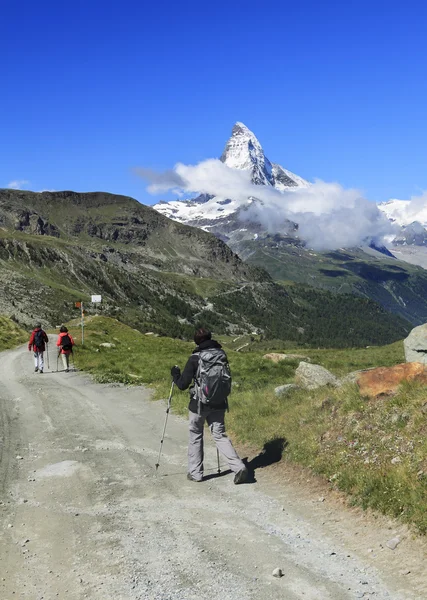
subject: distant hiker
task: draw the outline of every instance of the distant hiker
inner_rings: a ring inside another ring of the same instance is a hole
[[[61,356],[65,372],[69,372],[69,358],[73,351],[73,347],[75,343],[72,337],[68,332],[67,327],[61,325],[59,334],[56,345],[59,349],[59,353]]]
[[[178,366],[172,367],[171,372],[174,382],[180,390],[186,390],[194,380],[190,390],[189,421],[188,471],[187,478],[191,481],[199,482],[203,480],[203,445],[204,423],[207,422],[219,452],[225,457],[231,470],[235,473],[234,484],[246,483],[248,476],[248,472],[244,464],[237,454],[230,440],[226,435],[224,419],[228,404],[227,399],[231,386],[231,378],[226,355],[217,341],[211,339],[211,332],[201,327],[195,333],[194,340],[197,345],[186,365],[182,374]]]
[[[42,328],[39,322],[35,327],[31,334],[28,345],[28,350],[34,352],[35,372],[43,373],[44,369],[44,352],[46,348],[46,344],[49,342],[48,337],[44,330]]]

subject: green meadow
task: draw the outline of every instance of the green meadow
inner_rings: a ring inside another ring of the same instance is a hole
[[[284,397],[277,397],[273,391],[276,386],[292,382],[299,359],[274,363],[262,356],[269,351],[281,351],[307,356],[313,363],[320,364],[340,376],[355,370],[379,366],[390,366],[404,361],[403,342],[397,342],[388,346],[359,349],[307,349],[284,347],[282,342],[268,343],[253,339],[240,352],[234,349],[246,341],[218,336],[228,354],[233,378],[233,390],[229,399],[230,411],[226,418],[233,438],[258,450],[272,440],[283,440],[285,447],[283,459],[309,468],[329,482],[332,487],[348,494],[351,503],[383,512],[412,525],[418,532],[427,533],[427,398],[425,387],[418,384],[404,385],[395,396],[370,401],[361,397],[355,384],[347,384],[339,388],[326,387],[312,392],[298,390]],[[93,317],[86,324],[84,345],[79,344],[80,328],[70,328],[77,342],[75,354],[76,366],[89,372],[100,382],[120,382],[124,384],[144,384],[153,388],[153,398],[167,398],[171,384],[170,367],[177,364],[182,368],[195,345],[179,340],[142,334],[113,319]],[[183,414],[187,412],[188,393],[175,390],[172,402],[174,413]],[[112,343],[114,347],[102,347],[102,343]]]
[[[19,327],[15,322],[8,318],[0,315],[0,351],[12,348],[24,343],[29,340],[29,334]]]

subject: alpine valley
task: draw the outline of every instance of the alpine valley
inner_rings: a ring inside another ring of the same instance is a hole
[[[0,312],[28,328],[40,320],[45,327],[54,326],[79,315],[74,309],[75,301],[83,301],[90,315],[96,309],[90,305],[90,294],[102,294],[101,314],[114,317],[144,332],[191,338],[195,325],[202,323],[219,333],[259,335],[291,344],[340,347],[387,343],[404,337],[410,328],[408,316],[416,320],[423,308],[422,291],[425,281],[422,270],[415,267],[405,268],[392,259],[342,253],[327,258],[307,251],[297,239],[274,239],[265,235],[258,240],[243,236],[230,244],[240,252],[240,257],[222,240],[203,229],[176,222],[131,198],[106,193],[46,192],[41,193],[4,189],[0,193]],[[350,281],[347,290],[353,291],[362,280],[371,296],[392,297],[391,289],[399,289],[394,306],[401,308],[395,315],[387,311],[361,290],[358,295],[336,294],[333,286],[319,283],[337,280],[330,272]],[[307,185],[304,181],[266,160],[254,175],[264,185],[287,186]],[[318,275],[313,287],[296,283],[297,279],[310,281],[312,273]],[[283,280],[286,270],[288,283],[275,282],[264,266],[278,279]]]
[[[361,246],[320,252],[310,248],[300,236],[298,223],[288,220],[279,233],[273,233],[256,220],[247,218],[248,210],[257,202],[261,211],[263,203],[253,195],[239,200],[204,194],[191,199],[158,203],[153,207],[160,213],[178,222],[200,228],[212,233],[222,240],[248,264],[266,269],[273,279],[288,290],[296,284],[319,290],[327,290],[335,294],[348,294],[373,300],[389,311],[414,324],[424,323],[427,319],[427,272],[418,265],[427,266],[427,209],[420,208],[416,214],[408,210],[409,202],[394,200],[379,204],[378,208],[399,229],[390,241],[389,247],[379,246],[368,236]],[[258,139],[243,123],[237,122],[219,160],[232,169],[249,171],[252,184],[288,193],[311,187],[309,182],[267,158]]]

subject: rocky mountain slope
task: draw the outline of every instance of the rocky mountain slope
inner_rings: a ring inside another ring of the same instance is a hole
[[[398,254],[394,255],[374,245],[329,252],[313,252],[299,236],[298,224],[288,221],[287,233],[270,234],[260,223],[240,218],[256,199],[251,197],[240,201],[215,197],[204,194],[192,200],[160,203],[153,207],[159,212],[179,222],[189,224],[211,232],[224,241],[246,262],[266,269],[275,280],[296,282],[338,293],[349,293],[375,300],[385,308],[416,324],[427,321],[427,272],[415,265],[427,265],[427,256],[409,255],[404,248],[407,244],[424,244],[427,239],[427,232],[422,225],[415,223],[404,226],[404,217],[407,203],[395,201],[378,206],[391,220],[402,226],[400,235],[396,239]],[[241,123],[236,123],[220,159],[230,168],[250,171],[252,183],[261,186],[273,187],[277,190],[291,192],[312,185],[300,177],[273,163],[266,157],[261,145],[254,133]]]
[[[71,315],[70,309],[76,300],[89,298],[91,293],[100,293],[104,296],[105,307],[120,314],[126,313],[129,320],[163,323],[164,327],[173,326],[180,311],[184,321],[190,304],[199,312],[203,307],[203,303],[187,284],[187,290],[180,290],[179,280],[193,277],[224,282],[269,281],[267,274],[243,263],[224,243],[205,232],[174,223],[130,198],[102,193],[81,194],[72,192],[36,193],[11,190],[0,190],[0,277],[3,287],[0,297],[0,310],[13,313],[19,321],[30,324],[38,317],[52,325]]]
[[[387,313],[375,303],[350,297],[343,303],[324,291],[313,297],[302,287],[294,286],[290,290],[274,283],[265,271],[242,261],[225,243],[205,231],[179,224],[130,198],[103,193],[50,192],[38,193],[0,189],[0,312],[11,316],[29,328],[38,319],[45,325],[54,326],[76,315],[73,308],[75,301],[85,300],[89,311],[93,310],[88,303],[91,294],[101,294],[103,298],[102,311],[143,331],[152,331],[177,336],[190,336],[196,323],[204,323],[218,332],[235,333],[256,331],[266,336],[306,343],[333,345],[384,343],[403,337],[410,327],[406,322]]]
[[[378,208],[395,224],[400,228],[399,233],[390,240],[390,247],[394,255],[398,258],[411,264],[420,266],[427,270],[427,198],[425,203],[424,198],[420,197],[416,202],[412,201],[392,200],[378,204]]]

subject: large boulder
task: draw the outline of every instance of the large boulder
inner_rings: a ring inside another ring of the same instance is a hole
[[[381,367],[360,373],[357,379],[357,382],[361,396],[372,398],[382,395],[388,395],[396,392],[400,384],[404,381],[420,381],[427,384],[427,367],[420,363],[411,362],[399,364],[393,367]]]
[[[275,395],[279,397],[287,395],[293,391],[296,390],[300,389],[298,385],[292,384],[285,384],[275,388]]]
[[[336,386],[340,385],[338,379],[329,371],[320,365],[312,364],[302,361],[296,370],[295,375],[295,380],[296,384],[303,388],[310,390],[316,389],[323,386],[328,385]]]
[[[272,353],[268,353],[263,356],[264,359],[266,359],[270,360],[275,363],[286,360],[292,360],[301,359],[306,361],[309,362],[310,360],[309,358],[302,355],[296,354],[292,354]]]
[[[407,363],[418,362],[427,365],[427,324],[423,324],[413,329],[404,341],[405,358]]]

